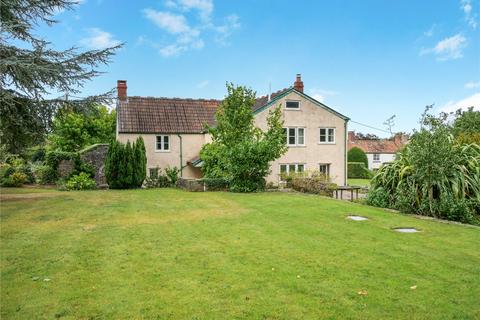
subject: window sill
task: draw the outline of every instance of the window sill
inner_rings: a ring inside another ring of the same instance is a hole
[[[284,110],[291,111],[301,111],[301,109],[299,108],[284,108]]]
[[[335,142],[318,142],[319,145],[334,145],[337,143]]]
[[[286,145],[290,148],[304,148],[307,146],[305,145]]]
[[[168,150],[155,150],[155,153],[169,153],[172,151]]]

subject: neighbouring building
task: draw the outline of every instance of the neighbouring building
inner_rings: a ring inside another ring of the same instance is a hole
[[[211,137],[205,130],[205,125],[215,125],[215,113],[221,101],[212,99],[159,98],[131,96],[127,96],[127,82],[120,79],[117,83],[118,96],[117,109],[117,139],[121,142],[134,141],[138,136],[142,136],[145,142],[147,157],[147,172],[157,167],[164,168],[168,166],[181,168],[181,175],[185,178],[198,178],[202,176],[201,167],[202,163],[199,153],[203,145],[211,141]],[[266,178],[267,182],[279,183],[281,172],[297,172],[309,170],[319,170],[330,176],[332,182],[342,185],[346,185],[347,128],[348,118],[304,93],[304,86],[299,73],[292,87],[283,89],[270,95],[259,97],[253,107],[256,125],[261,129],[266,130],[268,111],[274,107],[281,106],[283,117],[288,151],[271,165],[271,173]]]
[[[356,135],[354,131],[348,131],[348,151],[354,147],[358,147],[366,153],[368,160],[368,167],[370,170],[377,169],[383,164],[394,160],[396,153],[402,149],[408,141],[408,136],[400,133],[396,134],[390,139],[367,139]]]

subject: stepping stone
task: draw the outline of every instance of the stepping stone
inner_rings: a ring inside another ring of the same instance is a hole
[[[356,221],[363,221],[368,220],[368,218],[361,216],[354,215],[351,215],[347,216],[347,218],[348,219]]]
[[[420,231],[414,228],[408,227],[400,227],[398,228],[394,228],[393,230],[398,232],[405,233],[415,233]]]

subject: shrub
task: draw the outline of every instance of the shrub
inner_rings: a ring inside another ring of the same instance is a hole
[[[447,120],[447,115],[443,114],[439,118],[428,114],[426,109],[421,122],[422,128],[413,134],[409,144],[399,153],[393,162],[383,165],[372,179],[371,192],[367,198],[367,203],[378,206],[394,208],[407,212],[464,222],[479,223],[480,212],[479,208],[480,196],[480,146],[476,144],[458,144],[453,137],[451,125]]]
[[[1,164],[0,165],[0,179],[2,179],[10,177],[15,171],[14,167],[11,165],[7,163],[3,163]]]
[[[367,156],[363,150],[357,147],[354,147],[348,151],[348,156],[347,154],[348,162],[359,162],[364,163],[365,167],[368,168],[368,160]]]
[[[221,178],[204,178],[200,181],[203,182],[207,191],[227,191],[229,188],[229,182],[227,179]]]
[[[347,167],[348,165],[348,178],[369,178],[370,176],[370,171],[366,168],[364,163],[362,162],[348,162]]]
[[[33,173],[37,182],[40,184],[54,184],[57,179],[58,174],[57,174],[56,170],[55,170],[49,166],[45,165],[41,165],[39,166],[35,166],[33,169]]]
[[[165,173],[169,181],[172,186],[175,186],[178,179],[178,175],[180,171],[177,167],[173,167],[173,168],[168,167],[166,168],[165,169]]]
[[[27,180],[27,176],[23,173],[19,172],[15,172],[9,176],[2,179],[2,183],[1,183],[3,187],[17,187],[22,186]]]
[[[110,188],[115,189],[121,189],[136,188],[140,187],[145,179],[146,171],[146,161],[145,148],[143,143],[143,139],[140,136],[133,145],[129,142],[125,145],[117,141],[113,141],[110,145],[105,162],[105,174]]]
[[[375,188],[377,189],[370,190],[366,198],[366,203],[369,205],[379,207],[388,208],[390,203],[390,196],[388,192],[385,189],[381,188]]]
[[[317,194],[325,196],[333,197],[333,193],[337,186],[336,184],[330,182],[329,178],[324,174],[317,171],[308,172],[297,174],[291,174],[290,176],[292,177],[291,184],[292,189],[300,192]]]
[[[161,171],[159,167],[151,169],[150,170],[150,176],[145,179],[145,187],[148,188],[163,188],[172,186],[170,179],[165,175],[163,175]]]
[[[66,189],[69,190],[88,190],[95,189],[96,185],[96,183],[87,173],[83,172],[82,173],[72,176],[65,184]]]

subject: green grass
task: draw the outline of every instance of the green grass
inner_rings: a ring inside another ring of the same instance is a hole
[[[299,194],[271,193],[245,194],[221,193],[191,193],[170,189],[118,191],[55,192],[15,195],[13,189],[3,189],[1,208],[1,319],[142,319],[467,319],[480,319],[480,228],[422,220],[358,204]],[[400,234],[390,229],[399,226],[417,227],[423,232],[415,234]],[[367,216],[372,220],[359,222],[344,219],[349,212]],[[369,295],[358,295],[364,289]]]
[[[353,186],[370,186],[370,179],[355,179],[351,178],[349,179],[348,180],[348,185]]]

